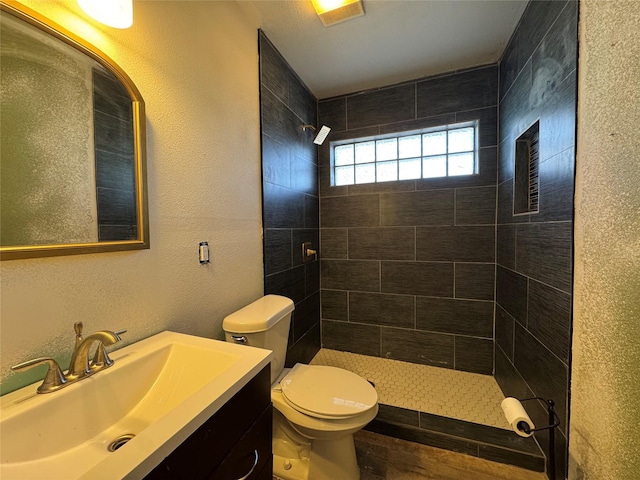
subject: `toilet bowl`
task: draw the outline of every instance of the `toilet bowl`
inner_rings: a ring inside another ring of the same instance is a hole
[[[273,350],[271,396],[274,409],[273,433],[274,477],[284,480],[356,480],[360,478],[352,435],[361,429],[375,417],[378,411],[377,394],[373,386],[363,378],[349,371],[335,367],[299,364],[290,369],[283,369],[293,302],[289,299],[274,295],[268,295],[226,317],[223,323],[226,339],[230,341]]]

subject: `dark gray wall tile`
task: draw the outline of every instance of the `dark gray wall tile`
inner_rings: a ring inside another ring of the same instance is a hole
[[[495,225],[496,219],[496,197],[497,193],[495,185],[486,187],[466,188],[459,188],[455,190],[455,225],[476,225],[480,224],[489,225]]]
[[[494,364],[494,343],[492,339],[485,339],[459,336],[455,336],[455,369],[470,372],[488,375],[493,374]]]
[[[398,133],[446,125],[451,124],[456,122],[455,113],[449,113],[444,115],[439,115],[434,117],[422,118],[392,124],[382,125],[380,127],[380,134]]]
[[[384,227],[382,228],[349,228],[348,244],[349,259],[393,260],[415,260],[415,236],[413,227]]]
[[[565,432],[566,424],[566,413],[568,382],[568,368],[536,339],[520,325],[516,324],[515,335],[514,365],[531,388],[541,397],[554,400],[557,412],[562,424],[560,429]]]
[[[454,362],[454,336],[450,335],[411,330],[399,329],[388,327],[382,327],[382,357],[415,363],[444,367],[453,368]]]
[[[313,228],[318,229],[320,220],[319,215],[319,197],[310,195],[305,195],[304,199],[305,217],[304,222],[305,228]]]
[[[443,226],[441,227],[416,227],[416,259],[420,261],[442,261],[465,262],[493,262],[495,247],[495,226],[467,226],[455,227]]]
[[[289,150],[282,144],[267,135],[262,135],[262,162],[263,182],[267,182],[284,187],[291,187],[290,155]]]
[[[519,71],[518,64],[518,58],[517,41],[512,38],[504,52],[501,60],[499,64],[499,98],[502,99],[511,86],[517,76]]]
[[[506,449],[486,444],[479,444],[479,457],[494,462],[502,463],[517,466],[529,470],[540,472],[545,471],[545,459],[540,452],[538,455],[524,454],[510,449]]]
[[[288,347],[285,363],[285,367],[289,368],[293,367],[296,363],[301,363],[308,364],[321,348],[320,335],[320,322],[318,322],[301,338],[294,344],[290,344]]]
[[[347,186],[349,195],[357,195],[377,193],[406,192],[409,191],[416,191],[416,180],[406,180],[408,181],[387,182],[352,185]]]
[[[353,260],[348,261],[344,260],[321,260],[321,269],[322,287],[327,289],[348,290],[365,291],[376,292],[380,291],[380,273],[379,262],[375,261]]]
[[[495,106],[474,110],[456,113],[456,122],[458,123],[470,121],[478,121],[478,145],[480,148],[494,146],[498,145],[497,130],[498,117],[497,98],[496,99]]]
[[[379,404],[379,410],[375,420],[386,422],[408,425],[418,427],[419,425],[419,412],[403,408],[383,404]]]
[[[288,88],[289,70],[288,66],[284,60],[264,34],[261,33],[259,42],[260,52],[260,77],[261,85],[267,88],[284,102],[288,102],[288,96],[289,92]]]
[[[571,148],[541,163],[539,167],[539,214],[531,216],[531,222],[564,221],[572,221],[573,217],[574,179],[575,159],[574,150]]]
[[[287,229],[265,229],[264,234],[264,250],[269,253],[264,256],[264,261],[265,275],[269,275],[273,273],[285,270],[292,267],[291,230]]]
[[[514,329],[514,325],[515,321],[500,305],[496,305],[495,312],[495,339],[496,343],[502,350],[509,360],[513,362]]]
[[[454,214],[454,193],[452,189],[424,191],[405,193],[392,193],[380,195],[380,219],[382,225],[391,226],[442,225],[452,225]]]
[[[265,228],[304,228],[305,224],[305,194],[265,182],[263,184],[263,220]]]
[[[499,139],[500,143],[507,138],[515,139],[523,133],[538,119],[530,103],[529,95],[533,87],[532,80],[531,62],[529,61],[520,72],[516,80],[499,105],[499,119],[500,117]]]
[[[320,261],[312,261],[305,264],[305,291],[307,296],[320,290]]]
[[[497,263],[502,266],[512,270],[515,269],[515,233],[516,225],[499,225],[497,228]]]
[[[527,278],[511,270],[498,266],[496,280],[496,302],[521,324],[526,325],[527,311],[527,302],[528,282]]]
[[[558,16],[565,7],[568,1],[563,0],[538,0],[529,3],[518,27],[518,52],[519,68],[521,68],[530,57],[543,39]]]
[[[511,137],[506,137],[501,142],[499,146],[499,161],[498,183],[501,184],[507,180],[513,179],[515,167],[515,138]]]
[[[347,259],[348,245],[347,241],[348,235],[348,228],[323,228],[321,231],[321,247],[320,254],[322,258],[329,259]]]
[[[322,228],[333,227],[355,227],[380,226],[380,218],[379,207],[380,199],[379,195],[358,195],[360,196],[338,197],[334,197],[322,198],[320,204],[321,224]]]
[[[343,320],[348,321],[348,292],[346,291],[329,290],[323,289],[321,292],[321,313],[323,319]]]
[[[518,225],[516,231],[516,266],[517,270],[533,278],[561,289],[567,292],[571,292],[572,276],[572,255],[573,229],[572,222],[561,222],[557,223],[533,224]]]
[[[471,301],[441,298],[416,297],[416,329],[421,330],[489,338],[493,338],[493,302],[485,301]]]
[[[309,330],[319,323],[320,319],[320,293],[316,292],[306,298],[295,306],[292,323],[294,342],[296,342],[306,334],[310,331]]]
[[[303,158],[294,155],[291,157],[290,170],[290,184],[291,188],[297,191],[318,197],[317,166],[313,163]]]
[[[296,304],[305,299],[305,270],[304,266],[299,266],[285,271],[265,276],[265,294],[278,294],[292,299]]]
[[[407,440],[413,442],[474,456],[478,455],[478,443],[445,434],[434,432],[419,428],[398,424],[383,422],[375,420],[365,427],[366,430],[371,431],[392,437]]]
[[[326,125],[330,127],[333,133],[339,131],[346,130],[346,98],[343,97],[329,100],[322,100],[318,102],[318,114],[319,126]]]
[[[571,317],[571,295],[530,279],[529,286],[528,309],[528,330],[556,355],[567,364],[569,363]]]
[[[315,126],[317,118],[317,101],[305,85],[298,77],[293,70],[289,70],[288,74],[289,88],[289,100],[288,104],[291,109],[304,123],[313,125]],[[311,134],[311,140],[316,134]]]
[[[415,119],[415,84],[408,84],[364,93],[347,97],[347,120],[349,129],[353,129],[376,125],[392,123]]]
[[[496,65],[486,67],[459,74],[434,78],[417,83],[417,117],[427,117],[449,113],[497,105],[498,69]]]
[[[413,328],[415,323],[414,304],[414,297],[405,295],[394,295],[371,293],[351,292],[349,295],[349,321],[353,322],[409,328]]]
[[[543,162],[551,157],[575,146],[576,116],[577,78],[577,72],[574,68],[552,94],[549,94],[541,108],[540,119],[540,158]]]
[[[113,152],[101,150],[95,150],[96,186],[100,188],[112,188],[112,189],[133,191],[135,188],[135,170],[133,156],[124,156]]]
[[[403,262],[381,262],[381,291],[385,293],[391,293],[428,296],[453,297],[453,264],[449,263]]]
[[[492,263],[455,263],[455,297],[459,299],[494,300],[495,280],[495,265]]]
[[[381,327],[369,325],[323,320],[322,325],[322,346],[326,348],[349,352],[375,356],[380,356],[381,334]]]
[[[504,395],[520,399],[529,398],[535,396],[512,363],[502,350],[500,346],[496,344],[495,353],[495,371],[494,376]]]

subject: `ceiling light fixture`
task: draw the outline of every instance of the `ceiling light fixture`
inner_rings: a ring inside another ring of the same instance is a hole
[[[77,0],[81,8],[90,16],[94,19],[108,26],[116,28],[125,29],[131,27],[133,22],[133,0]]]
[[[314,7],[324,26],[329,26],[337,24],[353,18],[359,17],[365,15],[362,0],[311,0]]]

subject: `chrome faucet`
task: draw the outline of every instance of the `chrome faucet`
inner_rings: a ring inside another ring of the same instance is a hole
[[[126,332],[126,330],[115,332],[106,330],[100,331],[83,338],[82,333],[83,326],[82,321],[74,324],[76,339],[70,362],[68,371],[64,374],[55,360],[51,358],[39,358],[27,361],[11,367],[13,371],[23,371],[42,364],[47,364],[49,368],[43,382],[37,389],[38,393],[49,393],[55,391],[107,368],[113,364],[104,348],[121,340],[120,335]],[[89,360],[90,348],[98,342],[93,359]]]

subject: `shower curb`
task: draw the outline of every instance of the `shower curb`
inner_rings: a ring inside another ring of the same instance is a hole
[[[545,472],[545,458],[534,438],[521,438],[513,431],[407,409],[381,404],[379,412],[375,419],[364,428],[369,431],[430,446],[465,454],[538,472]]]

